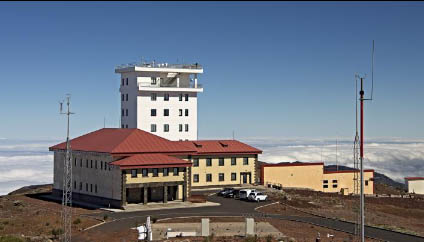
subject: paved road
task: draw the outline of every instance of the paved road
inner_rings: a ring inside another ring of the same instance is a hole
[[[97,215],[103,217],[103,214],[108,214],[109,217],[115,220],[91,229],[93,231],[99,231],[116,232],[133,227],[138,223],[145,223],[147,215],[159,219],[166,218],[170,218],[190,216],[234,216],[257,217],[267,217],[302,222],[313,224],[350,233],[354,232],[354,224],[346,222],[309,215],[301,216],[294,216],[263,214],[255,210],[256,207],[271,203],[270,202],[258,203],[247,202],[214,196],[211,196],[207,199],[212,202],[217,202],[222,205],[214,207],[204,207],[162,210],[148,211],[115,213],[103,212]],[[370,227],[366,227],[365,231],[366,236],[386,241],[399,242],[424,242],[424,238]]]

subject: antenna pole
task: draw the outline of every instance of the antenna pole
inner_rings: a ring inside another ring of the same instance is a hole
[[[66,149],[63,171],[63,183],[62,206],[62,210],[61,214],[62,218],[63,234],[61,241],[66,242],[71,242],[71,232],[72,210],[72,158],[71,147],[69,138],[70,120],[70,115],[75,113],[70,112],[70,94],[67,94],[67,112],[62,112],[63,103],[60,104],[60,114],[67,115],[67,128]]]
[[[336,170],[338,171],[339,170],[338,167],[338,141],[336,137]]]
[[[363,145],[364,139],[364,98],[363,81],[363,78],[360,78],[361,83],[360,96],[360,206],[361,224],[360,222],[361,229],[360,227],[361,235],[361,242],[365,242],[364,219],[364,187],[363,166],[363,159],[364,149]]]

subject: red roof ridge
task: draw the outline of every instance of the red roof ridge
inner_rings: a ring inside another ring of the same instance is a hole
[[[405,177],[406,180],[424,180],[424,177]]]

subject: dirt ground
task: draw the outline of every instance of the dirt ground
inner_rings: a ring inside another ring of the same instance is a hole
[[[413,198],[365,197],[365,224],[419,235],[424,235],[424,198],[420,197]],[[291,199],[287,201],[284,197],[272,194],[271,199],[275,200],[302,210],[328,217],[331,217],[353,222],[356,221],[357,212],[359,207],[359,197],[345,196],[337,194],[324,193],[305,190],[287,190],[286,192]],[[284,214],[293,213],[293,211],[277,205],[276,206],[263,208],[263,212]]]

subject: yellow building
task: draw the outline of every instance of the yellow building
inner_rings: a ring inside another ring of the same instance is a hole
[[[321,162],[317,163],[307,163],[296,162],[292,163],[266,164],[261,165],[261,183],[265,185],[276,185],[285,188],[302,188],[311,189],[315,191],[330,192],[340,192],[344,194],[351,194],[355,192],[354,185],[355,171],[359,175],[358,170],[346,170],[330,171],[324,169],[324,163]],[[374,170],[364,170],[364,194],[374,194]]]
[[[170,200],[185,200],[191,195],[191,187],[220,186],[256,183],[257,156],[261,151],[244,143],[234,140],[177,141],[171,141],[138,129],[115,129],[109,128],[95,131],[70,140],[72,151],[71,151],[73,186],[73,199],[114,207],[122,207],[129,203],[144,203],[161,201],[165,203]],[[63,168],[66,144],[62,143],[49,148],[54,152],[54,176],[53,193],[61,197],[63,185]]]

